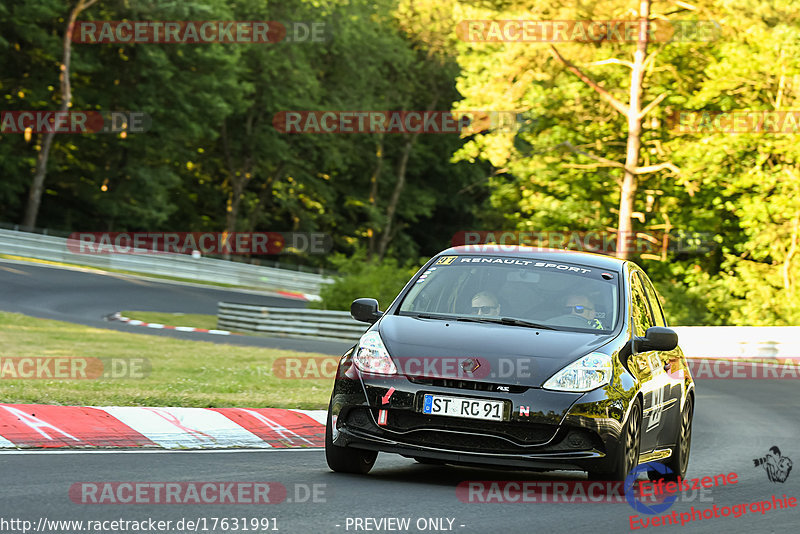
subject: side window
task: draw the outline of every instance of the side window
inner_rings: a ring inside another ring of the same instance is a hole
[[[632,309],[632,319],[634,326],[634,331],[635,335],[641,337],[645,336],[646,330],[653,325],[653,321],[651,315],[645,292],[638,277],[636,272],[632,272],[630,277],[631,285]]]
[[[654,288],[649,279],[644,274],[640,273],[648,300],[654,317],[656,326],[666,326],[666,323],[660,303]]]

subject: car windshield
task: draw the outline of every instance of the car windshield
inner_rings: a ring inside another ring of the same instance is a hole
[[[619,277],[617,273],[568,262],[551,262],[524,257],[462,255],[440,257],[425,271],[416,278],[413,286],[401,303],[398,314],[431,317],[438,317],[501,323],[518,326],[540,326],[544,328],[571,330],[611,331],[615,329],[619,313]]]

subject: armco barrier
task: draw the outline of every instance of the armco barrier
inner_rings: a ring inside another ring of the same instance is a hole
[[[312,297],[319,295],[320,286],[334,280],[315,274],[202,257],[196,258],[182,254],[80,254],[72,252],[67,248],[67,238],[4,229],[0,229],[0,254],[4,254],[64,263],[83,265],[108,269],[115,269],[144,274],[167,276],[199,281],[223,283],[260,289],[281,290],[303,293]]]
[[[356,342],[370,325],[352,319],[349,312],[271,307],[231,303],[218,302],[218,328],[262,333],[276,336],[306,338],[311,337],[319,339]]]
[[[368,328],[368,324],[356,321],[345,311],[335,311],[268,307],[220,302],[218,306],[218,328],[257,332],[273,335],[291,337],[312,337],[337,340],[356,341]],[[800,327],[710,327],[706,326],[690,327],[671,327],[678,333],[680,346],[687,358],[721,358],[730,359],[753,358],[800,358]]]

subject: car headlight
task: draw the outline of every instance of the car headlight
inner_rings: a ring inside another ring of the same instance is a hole
[[[545,389],[576,392],[593,390],[610,382],[613,368],[612,358],[608,355],[600,353],[590,353],[565,367],[547,380],[543,386]]]
[[[353,359],[358,369],[363,372],[388,375],[397,374],[397,370],[395,365],[388,353],[378,332],[372,331],[363,335],[360,339],[358,349]]]

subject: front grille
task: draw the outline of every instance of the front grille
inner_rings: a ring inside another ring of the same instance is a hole
[[[366,407],[354,407],[348,411],[345,421],[346,426],[355,430],[361,430],[412,445],[473,452],[500,453],[520,453],[527,447],[541,446],[541,451],[567,451],[604,450],[603,444],[597,435],[586,430],[573,428],[565,433],[560,433],[552,443],[545,445],[559,429],[553,425],[511,423],[433,416],[407,410],[388,410],[387,426],[377,426],[372,419],[377,416],[377,411]]]
[[[471,452],[494,453],[517,453],[522,452],[519,446],[512,443],[496,437],[480,435],[457,433],[453,432],[424,430],[412,432],[402,437],[402,442],[413,445]]]
[[[408,379],[413,383],[428,386],[462,389],[476,391],[494,392],[499,391],[510,393],[522,393],[530,389],[526,386],[512,385],[473,381],[454,379],[435,378],[415,376],[409,376]]]
[[[534,445],[546,442],[551,438],[558,427],[548,425],[502,422],[467,419],[453,417],[433,416],[407,410],[389,410],[386,427],[392,430],[405,432],[418,429],[433,430],[450,430],[473,433],[488,434],[507,439],[523,445]]]

